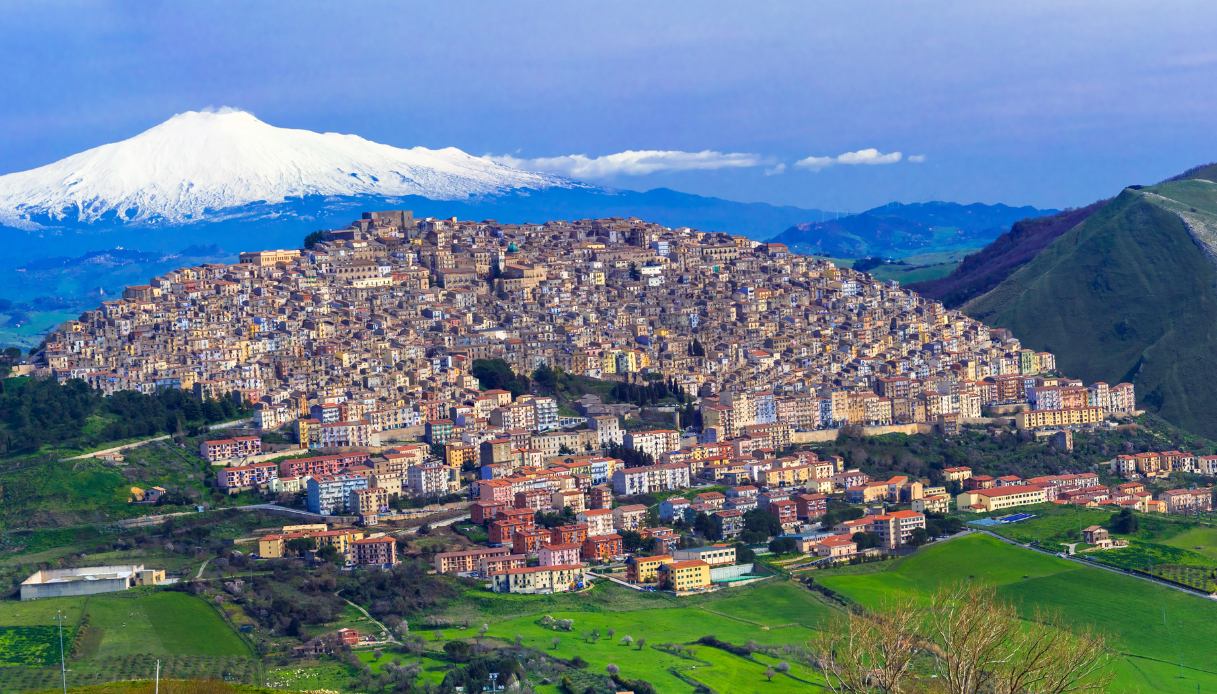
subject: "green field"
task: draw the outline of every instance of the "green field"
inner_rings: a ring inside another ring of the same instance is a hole
[[[58,630],[55,626],[57,612],[63,611],[70,684],[92,684],[149,675],[156,659],[161,659],[163,676],[184,678],[217,677],[249,682],[255,681],[260,670],[247,645],[206,602],[183,593],[137,589],[126,592],[74,598],[57,598],[23,602],[7,600],[0,603],[0,643],[4,646],[0,664],[0,691],[13,691],[54,685],[58,680]]]
[[[1217,562],[1217,528],[1211,527],[1193,527],[1162,541],[1162,543],[1176,548],[1198,553]]]
[[[1217,663],[1213,658],[1212,644],[1217,641],[1217,603],[1123,575],[1015,547],[986,535],[977,534],[944,543],[932,545],[905,559],[816,575],[817,582],[850,600],[872,607],[900,598],[926,599],[939,587],[958,579],[973,579],[996,586],[999,596],[1015,603],[1026,618],[1032,617],[1037,609],[1056,611],[1065,624],[1092,627],[1102,632],[1119,656],[1116,667],[1118,677],[1112,691],[1135,692],[1188,692],[1217,690]]]
[[[694,647],[695,658],[682,657],[658,648],[666,644],[687,645],[708,634],[738,646],[753,642],[761,646],[805,646],[817,625],[825,622],[834,610],[816,595],[793,582],[773,579],[762,583],[705,596],[678,599],[664,594],[641,593],[603,582],[587,594],[532,597],[470,593],[451,617],[469,621],[469,627],[442,629],[444,639],[474,638],[480,624],[489,624],[488,637],[511,643],[517,639],[524,645],[565,661],[578,656],[588,662],[588,672],[604,673],[609,663],[619,666],[623,678],[648,680],[661,692],[688,692],[696,688],[690,682],[702,683],[718,691],[755,692],[788,690],[796,682],[789,676],[777,676],[771,684],[763,675],[766,665],[708,647]],[[557,631],[538,624],[542,616],[574,620],[572,632]],[[811,680],[815,673],[787,659],[793,676]],[[633,646],[620,643],[627,634],[634,640]],[[641,650],[636,644],[640,638],[647,642]]]
[[[1217,528],[1199,525],[1196,519],[1152,514],[1137,514],[1139,528],[1131,534],[1113,533],[1113,537],[1125,539],[1130,544],[1126,548],[1098,551],[1086,551],[1083,545],[1078,552],[1093,561],[1115,567],[1140,571],[1206,592],[1217,592]],[[1037,517],[1014,524],[994,526],[985,529],[1024,544],[1032,544],[1054,552],[1064,551],[1064,544],[1081,542],[1081,528],[1091,525],[1105,525],[1111,519],[1111,511],[1049,504],[1028,508]]]

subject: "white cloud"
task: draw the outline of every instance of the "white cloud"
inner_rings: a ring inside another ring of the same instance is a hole
[[[563,155],[554,157],[524,158],[508,155],[486,155],[492,160],[520,169],[553,173],[584,179],[600,179],[621,176],[638,176],[665,172],[726,169],[731,168],[749,168],[772,164],[770,160],[757,154],[722,152],[707,150],[696,152],[665,150],[631,150],[612,154],[592,157],[582,154]]]
[[[926,155],[911,155],[907,157],[907,161],[911,163],[924,163],[926,160]]]
[[[833,156],[809,156],[796,162],[794,166],[818,171],[834,165],[884,165],[898,163],[904,159],[904,155],[899,151],[884,153],[875,148],[866,148]],[[914,155],[907,158],[909,162],[919,163],[925,160],[924,155]]]
[[[773,166],[768,168],[763,172],[765,176],[770,176],[779,175],[785,172],[787,165],[779,162]]]

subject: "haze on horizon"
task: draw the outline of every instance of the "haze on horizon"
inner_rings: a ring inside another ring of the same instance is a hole
[[[617,187],[643,189],[665,186],[699,194],[851,211],[892,201],[940,199],[1063,207],[1088,203],[1131,183],[1156,181],[1217,156],[1217,53],[1210,36],[1217,5],[1192,0],[1165,8],[1124,1],[1064,3],[1037,0],[1019,3],[616,3],[605,5],[518,3],[362,3],[355,10],[324,3],[34,3],[7,5],[0,35],[4,98],[0,103],[0,174],[32,168],[103,143],[127,138],[181,111],[225,105],[247,109],[272,125],[350,133],[395,146],[456,147],[516,164]]]

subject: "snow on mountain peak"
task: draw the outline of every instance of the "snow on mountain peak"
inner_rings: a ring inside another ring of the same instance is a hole
[[[437,150],[420,147],[405,149],[376,143],[354,135],[281,128],[267,124],[245,110],[226,108],[181,113],[129,139],[93,148],[39,168],[0,176],[0,221],[19,225],[39,218],[91,222],[110,217],[126,221],[188,222],[202,219],[207,213],[254,203],[279,203],[289,198],[307,196],[395,196],[416,195],[434,199],[460,199],[475,195],[570,185],[566,179],[517,169],[451,147]]]

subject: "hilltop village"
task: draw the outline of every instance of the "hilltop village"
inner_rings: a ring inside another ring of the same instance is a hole
[[[198,453],[213,465],[218,489],[291,498],[330,522],[291,526],[259,540],[258,556],[276,559],[302,546],[330,546],[351,565],[395,565],[396,542],[378,527],[419,506],[467,512],[477,545],[435,555],[436,572],[478,576],[495,591],[537,593],[577,590],[590,583],[589,566],[625,583],[691,593],[752,578],[752,558],[737,556],[738,538],[828,564],[902,552],[944,531],[937,519],[956,510],[990,511],[1045,502],[1124,505],[1143,511],[1176,509],[1135,484],[1103,488],[1096,473],[994,478],[951,467],[937,480],[898,475],[880,480],[803,445],[834,440],[840,432],[956,434],[965,425],[989,423],[1067,440],[1072,429],[1106,427],[1136,412],[1132,384],[1084,383],[1056,374],[1053,355],[1024,348],[1012,337],[899,287],[824,261],[792,254],[782,245],[619,218],[524,225],[414,218],[407,211],[367,213],[348,228],[310,235],[305,249],[243,252],[239,263],[183,268],[152,280],[58,328],[39,355],[41,376],[84,380],[104,392],[182,388],[207,398],[236,398],[253,409],[253,431],[203,441]]]

